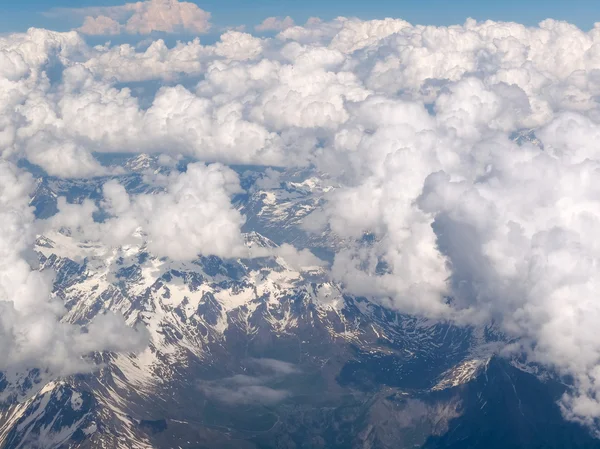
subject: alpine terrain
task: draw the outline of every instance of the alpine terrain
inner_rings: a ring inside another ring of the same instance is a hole
[[[321,207],[324,194],[338,187],[324,174],[311,169],[289,170],[244,166],[236,168],[245,192],[234,197],[234,206],[245,216],[244,237],[249,256],[232,259],[202,256],[188,263],[157,256],[144,245],[114,246],[78,239],[67,227],[38,235],[33,258],[39,270],[54,275],[53,296],[66,305],[62,321],[84,325],[110,310],[124,316],[128,324],[148,333],[148,346],[140,353],[95,352],[89,357],[97,369],[85,374],[61,375],[45,370],[5,371],[0,378],[0,445],[3,449],[100,448],[292,449],[309,448],[345,449],[472,448],[600,448],[587,428],[563,418],[558,401],[569,386],[553,372],[519,358],[501,356],[498,351],[508,339],[492,322],[475,328],[398,313],[379,300],[345,294],[343,286],[330,280],[326,268],[337,248],[343,248],[346,242],[329,230],[316,235],[303,229],[303,218]],[[37,186],[30,203],[38,219],[50,220],[57,212],[64,197],[68,203],[81,204],[86,200],[101,205],[101,186],[115,178],[130,194],[153,193],[162,187],[147,182],[149,176],[187,170],[185,160],[176,167],[162,166],[154,155],[98,157],[107,167],[125,167],[124,172],[85,180],[55,178],[26,163],[22,167],[35,175]],[[252,250],[284,248],[287,243],[312,252],[317,262],[301,263],[281,250],[262,257],[250,257]],[[365,234],[361,244],[370,246],[373,237]]]

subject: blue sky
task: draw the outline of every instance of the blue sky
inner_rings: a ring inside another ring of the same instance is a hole
[[[501,1],[483,0],[378,0],[371,1],[357,0],[206,0],[199,1],[187,0],[192,1],[202,8],[212,13],[214,26],[223,27],[245,24],[250,27],[262,21],[265,17],[290,15],[297,23],[303,23],[309,16],[318,16],[324,19],[330,19],[339,15],[360,17],[365,19],[389,17],[403,18],[413,23],[444,25],[462,23],[468,17],[479,19],[508,20],[533,25],[548,17],[569,21],[584,29],[590,29],[596,21],[600,21],[600,0],[505,0]],[[48,18],[41,13],[55,7],[78,7],[122,4],[126,1],[104,0],[0,0],[0,33],[24,30],[31,26],[43,27],[59,30],[64,30],[80,25],[63,18]]]

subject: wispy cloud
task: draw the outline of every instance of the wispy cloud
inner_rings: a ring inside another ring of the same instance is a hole
[[[276,375],[287,375],[299,372],[299,370],[297,366],[293,364],[275,359],[265,358],[259,359],[251,359],[251,363],[253,363],[266,370]]]
[[[296,365],[273,359],[251,359],[247,361],[249,370],[258,374],[253,375],[239,374],[216,381],[200,383],[200,390],[213,399],[230,404],[256,404],[271,405],[283,401],[292,394],[287,389],[273,388],[267,385],[279,381],[283,378],[300,371]]]
[[[202,384],[200,388],[206,395],[221,402],[232,404],[256,404],[271,405],[280,402],[290,396],[290,392],[286,390],[271,388],[262,384],[266,380],[258,377],[238,376],[234,376],[218,382]]]

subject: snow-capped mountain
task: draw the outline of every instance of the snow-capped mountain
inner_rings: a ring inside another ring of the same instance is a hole
[[[366,298],[349,296],[318,266],[298,268],[280,256],[226,260],[216,257],[201,257],[191,262],[176,262],[153,255],[144,244],[115,247],[78,240],[64,230],[38,236],[36,247],[40,270],[55,271],[54,294],[66,305],[65,321],[84,325],[106,311],[122,313],[129,325],[143,325],[149,333],[149,346],[139,354],[92,353],[97,368],[94,372],[59,378],[35,369],[22,373],[4,373],[1,382],[0,444],[5,448],[290,448],[527,447],[528,442],[546,442],[546,447],[599,447],[581,426],[563,421],[555,401],[565,389],[560,383],[531,374],[494,354],[501,336],[493,326],[466,328],[400,314]],[[299,227],[303,217],[321,205],[325,195],[336,187],[311,170],[265,174],[264,169],[244,169],[239,171],[246,193],[235,200],[246,217],[245,240],[247,247],[274,248],[286,241],[321,255],[342,242],[329,233],[313,237]],[[41,218],[55,214],[57,198],[65,195],[71,203],[97,199],[105,177],[83,182],[41,176],[32,202]],[[144,176],[164,170],[153,157],[142,156],[119,162],[127,168],[126,174],[113,174],[130,192],[153,193]],[[515,413],[526,418],[491,426],[490,422]],[[499,446],[503,434],[507,445]]]

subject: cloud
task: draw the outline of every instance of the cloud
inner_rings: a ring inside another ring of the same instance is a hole
[[[83,25],[77,30],[82,33],[89,35],[117,35],[122,33],[122,25],[112,18],[105,16],[97,16],[99,17],[85,16]]]
[[[290,244],[284,243],[271,252],[272,254],[283,259],[284,263],[294,270],[301,271],[312,268],[316,268],[324,266],[324,262],[314,255],[310,250],[306,249],[299,250]]]
[[[171,179],[164,194],[150,195],[141,195],[128,200],[123,189],[119,189],[113,184],[105,185],[104,192],[109,212],[115,215],[115,223],[110,219],[106,225],[109,229],[122,223],[137,220],[148,237],[148,249],[154,254],[176,260],[194,260],[200,254],[233,257],[246,254],[240,229],[244,221],[240,213],[231,206],[231,195],[241,192],[237,174],[231,170],[218,164],[207,166],[200,164],[190,164],[185,172]]]
[[[256,58],[263,52],[263,42],[247,33],[236,31],[228,31],[221,36],[220,41],[215,44],[215,54],[230,60],[237,60],[241,61]]]
[[[50,15],[61,15],[84,16],[84,24],[77,30],[84,34],[95,35],[114,35],[122,33],[135,34],[149,34],[155,32],[204,34],[210,29],[210,14],[191,2],[181,2],[177,0],[147,0],[134,3],[128,3],[118,6],[96,7],[66,9],[62,8],[51,11]]]
[[[125,44],[96,51],[84,62],[84,66],[96,77],[123,83],[134,81],[142,81],[160,79],[170,81],[175,80],[183,75],[193,76],[201,74],[206,68],[208,63],[214,59],[215,49],[211,47],[202,46],[198,38],[186,43],[180,42],[173,47],[168,48],[164,41],[160,39],[152,42],[143,52],[138,52],[135,47]]]
[[[263,52],[264,41],[249,34],[236,31],[229,31],[221,35],[220,40],[213,46],[202,46],[198,38],[188,42],[180,42],[169,48],[162,39],[151,41],[144,51],[136,51],[136,47],[127,44],[111,47],[95,47],[83,64],[95,77],[121,83],[160,80],[172,82],[182,79],[190,79],[202,77],[211,64],[218,60],[239,61],[256,59]]]
[[[34,135],[27,143],[25,150],[25,154],[31,163],[41,166],[50,176],[58,176],[74,178],[84,178],[94,176],[106,175],[110,172],[100,165],[98,161],[87,151],[82,146],[78,145],[71,141],[57,139],[42,132]]]
[[[307,229],[334,234],[341,242],[329,274],[351,293],[368,295],[397,310],[462,324],[496,323],[532,361],[543,363],[574,380],[574,390],[564,398],[565,415],[589,423],[600,416],[599,375],[600,345],[595,337],[600,315],[596,294],[598,287],[598,152],[596,146],[600,133],[600,29],[585,32],[569,24],[550,20],[533,27],[510,23],[468,21],[453,27],[415,26],[398,19],[366,21],[341,17],[329,22],[314,20],[282,30],[275,38],[261,38],[230,30],[213,45],[203,45],[197,40],[170,46],[159,40],[143,48],[107,45],[89,48],[78,34],[34,30],[0,38],[0,153],[10,164],[23,157],[58,176],[87,177],[103,173],[92,152],[158,153],[174,159],[183,154],[201,161],[191,173],[168,179],[159,195],[135,197],[113,183],[106,186],[104,193],[113,243],[145,237],[155,241],[154,251],[175,258],[190,258],[199,252],[238,255],[241,216],[230,203],[238,181],[222,164],[253,164],[292,168],[313,167],[335,184],[318,210],[304,221]],[[70,226],[99,232],[102,226],[91,219],[95,204],[69,205],[61,201],[59,216]],[[83,15],[110,17],[126,31],[128,20],[136,14],[152,29],[168,27],[149,19],[150,2],[126,11],[98,8]],[[310,254],[283,246],[272,253],[301,268],[316,262]],[[133,82],[168,81],[142,101],[132,90]],[[175,227],[164,226],[167,219],[193,238],[189,246],[183,245]],[[274,186],[280,181],[274,169],[261,183]],[[220,225],[231,231],[227,237],[213,233]],[[174,13],[164,17],[172,23],[183,20]],[[61,72],[59,77],[48,76],[52,68]]]
[[[264,358],[249,359],[250,364],[255,364],[269,372],[275,375],[287,375],[299,372],[299,368],[294,364],[276,359]]]
[[[256,378],[252,378],[245,376],[236,376],[222,380],[217,383],[202,385],[200,388],[205,394],[215,400],[233,405],[238,404],[251,404],[272,405],[280,402],[289,397],[290,392],[286,390],[271,388],[261,384],[264,380]]]
[[[255,30],[260,32],[267,31],[281,31],[294,26],[294,21],[291,17],[287,16],[285,18],[275,17],[269,17],[263,20],[263,22],[255,27]]]
[[[80,204],[71,204],[61,197],[58,203],[59,212],[46,222],[46,227],[53,229],[68,228],[82,238],[104,242],[110,246],[120,246],[130,244],[147,245],[148,250],[159,257],[167,257],[173,260],[195,260],[200,254],[224,257],[239,257],[248,255],[241,231],[245,218],[231,205],[231,196],[241,191],[237,174],[230,169],[219,164],[206,165],[198,163],[188,165],[186,172],[173,174],[162,181],[167,185],[163,193],[131,195],[116,181],[110,181],[103,185],[103,210],[109,217],[103,222],[95,222],[94,215],[99,209],[89,199]]]
[[[210,13],[203,10],[193,3],[187,2],[180,2],[177,0],[151,0],[149,1],[126,5],[135,12],[127,21],[124,26],[125,30],[129,33],[146,34],[156,31],[171,33],[181,31],[198,34],[205,33],[210,29]]]
[[[0,159],[0,355],[0,370],[7,372],[37,368],[47,370],[53,375],[62,375],[91,370],[94,365],[83,358],[95,351],[139,351],[146,345],[148,336],[144,328],[135,330],[127,326],[123,318],[113,314],[97,315],[86,328],[61,322],[61,318],[66,312],[62,303],[51,296],[52,278],[48,274],[33,270],[23,255],[34,246],[36,228],[33,211],[29,204],[29,197],[34,187],[33,179],[9,162]]]
[[[199,385],[200,390],[205,394],[215,400],[230,404],[251,404],[272,405],[280,402],[291,396],[291,392],[286,389],[268,387],[269,383],[279,383],[288,376],[301,372],[296,365],[284,361],[262,358],[260,359],[250,359],[246,361],[251,372],[258,372],[256,375],[239,374],[216,381],[202,382]]]

